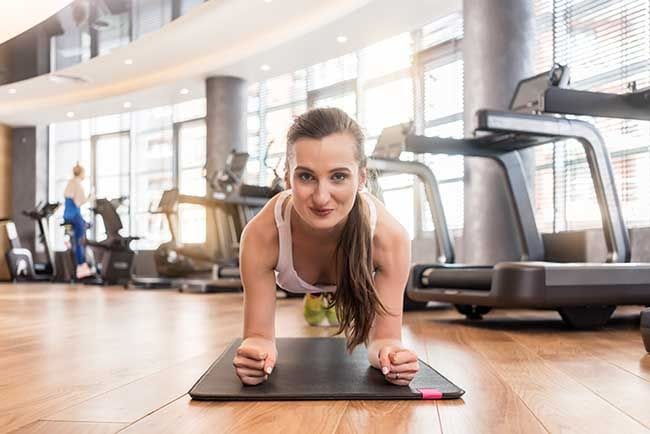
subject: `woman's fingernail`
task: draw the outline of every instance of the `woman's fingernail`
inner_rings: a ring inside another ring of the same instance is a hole
[[[385,375],[389,373],[389,368],[387,367],[382,367],[382,373]]]
[[[273,369],[271,366],[268,366],[265,371],[266,371],[267,374],[271,374]]]

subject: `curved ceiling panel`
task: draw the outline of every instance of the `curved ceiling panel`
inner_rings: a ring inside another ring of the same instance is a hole
[[[205,78],[212,75],[237,75],[253,81],[273,76],[349,52],[381,39],[418,27],[460,8],[460,1],[402,0],[278,0],[268,3],[262,0],[213,0],[194,8],[186,15],[124,47],[118,48],[108,54],[55,73],[73,79],[52,81],[53,76],[42,76],[0,87],[0,122],[15,126],[41,124],[65,120],[66,111],[73,111],[83,117],[119,112],[125,99],[131,101],[134,110],[203,96]],[[350,42],[344,46],[335,42],[335,37],[343,32],[349,36]],[[274,66],[271,71],[261,72],[259,67],[263,62]],[[185,86],[192,92],[179,98],[178,90]],[[132,64],[124,63],[131,58]]]
[[[2,24],[0,27],[0,44],[30,29],[53,15],[70,4],[72,0],[9,0],[5,1],[0,1],[0,20]]]

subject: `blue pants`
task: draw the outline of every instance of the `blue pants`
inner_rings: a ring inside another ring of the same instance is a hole
[[[73,247],[75,255],[75,260],[77,265],[81,265],[86,262],[85,255],[85,248],[82,242],[86,232],[87,224],[81,215],[80,210],[71,198],[65,198],[64,223],[72,225],[74,233],[73,242]]]

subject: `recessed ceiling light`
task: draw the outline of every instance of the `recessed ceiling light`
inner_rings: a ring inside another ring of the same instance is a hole
[[[66,116],[69,118],[73,118],[75,115],[75,113],[71,111],[70,111],[66,113]]]
[[[8,91],[9,94],[16,94],[17,90],[14,88],[10,88]]]
[[[272,2],[272,0],[264,0],[265,4],[266,2],[267,4]]]
[[[124,60],[124,64],[128,65],[132,65],[134,60],[129,58]]]
[[[189,94],[189,89],[185,88],[183,88],[180,90],[180,94],[182,95],[186,95]]]
[[[132,106],[131,102],[127,101],[123,103],[123,107],[126,109],[128,109],[132,107]]]
[[[271,69],[269,65],[265,64],[262,64],[264,65],[260,65],[262,66],[260,67],[262,71],[269,71]]]
[[[348,39],[346,36],[341,35],[336,38],[337,42],[342,43],[346,43]]]

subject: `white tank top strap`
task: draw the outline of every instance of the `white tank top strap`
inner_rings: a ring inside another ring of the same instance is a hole
[[[369,192],[362,192],[366,203],[368,207],[369,211],[370,222],[371,228],[371,233],[373,236],[375,231],[377,220],[377,209],[375,204]]]
[[[283,206],[286,200],[291,194],[291,190],[285,190],[279,193],[274,208],[274,213],[276,224],[278,227],[282,224],[286,222],[286,220],[283,216],[282,209],[283,211]]]
[[[277,226],[279,241],[278,250],[278,262],[275,268],[280,272],[293,269],[293,265],[291,262],[291,251],[292,247],[290,222],[291,202],[287,203],[286,214],[286,218],[283,214],[283,206],[287,199],[291,194],[291,190],[285,190],[279,194],[274,209],[275,221]]]

